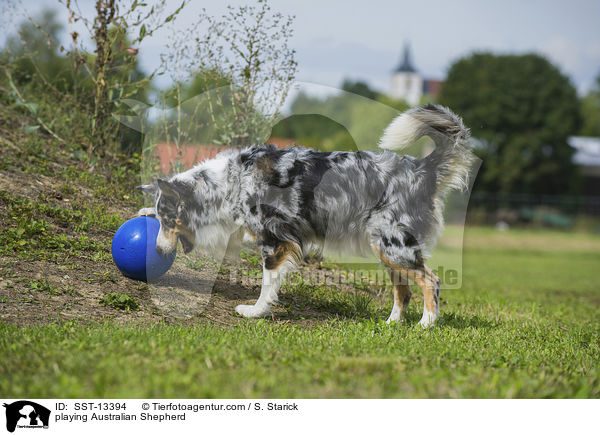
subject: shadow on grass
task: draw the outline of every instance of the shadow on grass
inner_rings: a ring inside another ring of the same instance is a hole
[[[150,285],[163,289],[169,289],[173,288],[186,290],[203,294],[210,294],[213,288],[214,280],[201,279],[194,276],[189,276],[178,274],[173,274],[171,275],[166,275],[156,280],[149,282]]]
[[[444,327],[448,327],[456,329],[467,329],[471,328],[478,329],[495,329],[500,326],[500,322],[488,320],[476,315],[469,316],[452,313],[442,313],[439,323],[440,326]]]
[[[324,321],[332,319],[366,320],[364,319],[387,320],[391,306],[382,307],[380,300],[369,292],[363,289],[358,289],[354,292],[344,291],[333,287],[319,286],[304,282],[292,282],[285,285],[279,296],[279,303],[275,308],[272,319],[277,320],[303,320]],[[258,298],[260,291],[259,285],[251,287],[221,279],[216,279],[213,295],[217,295],[227,300],[242,303],[247,303]],[[442,313],[438,325],[442,327],[457,329],[494,329],[500,326],[499,322],[491,321],[476,315],[466,315],[451,313]],[[403,325],[416,325],[422,317],[422,311],[412,302],[404,319]]]
[[[376,319],[381,315],[382,310],[371,293],[363,289],[358,289],[353,292],[343,291],[333,287],[319,286],[301,282],[288,285],[280,295],[280,304],[286,312],[283,316],[288,319],[301,318],[317,318],[326,319],[330,318],[365,319],[371,318]]]
[[[240,302],[246,300],[258,299],[260,292],[260,286],[248,286],[235,282],[233,282],[223,277],[219,277],[215,281],[212,289],[213,295],[217,295],[228,301],[238,301]]]

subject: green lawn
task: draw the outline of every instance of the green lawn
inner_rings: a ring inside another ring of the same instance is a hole
[[[0,397],[436,397],[600,397],[600,290],[597,275],[600,264],[600,239],[599,235],[521,231],[499,233],[491,229],[467,228],[462,289],[443,292],[441,324],[427,331],[416,326],[422,309],[420,301],[411,303],[406,324],[390,325],[383,323],[392,300],[389,294],[384,302],[366,303],[346,295],[336,298],[322,289],[311,300],[306,288],[288,287],[282,298],[285,305],[300,299],[324,310],[340,309],[344,315],[306,323],[278,320],[245,320],[231,326],[204,321],[192,326],[158,324],[150,326],[109,323],[86,325],[70,322],[58,325],[19,327],[0,324]]]

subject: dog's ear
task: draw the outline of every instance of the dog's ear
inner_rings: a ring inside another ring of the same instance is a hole
[[[163,195],[164,195],[168,197],[176,198],[178,201],[180,198],[180,196],[175,187],[172,183],[167,180],[163,179],[158,179],[157,182],[158,187]]]
[[[158,187],[156,183],[152,183],[154,184],[141,185],[136,187],[136,189],[141,190],[143,194],[148,194],[153,196],[157,193],[158,189]]]

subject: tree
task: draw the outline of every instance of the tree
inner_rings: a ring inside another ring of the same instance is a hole
[[[148,86],[155,73],[146,76],[141,74],[137,68],[137,55],[141,44],[155,32],[174,20],[185,6],[186,1],[182,0],[181,5],[166,15],[166,0],[158,0],[152,4],[131,0],[122,1],[114,0],[95,0],[95,14],[93,19],[83,16],[77,2],[64,1],[69,14],[69,24],[81,20],[93,42],[95,56],[89,55],[83,46],[78,33],[74,31],[70,33],[73,44],[70,54],[75,60],[75,68],[84,68],[93,84],[93,107],[90,126],[91,134],[101,151],[105,149],[114,129],[111,113],[115,108],[115,103],[118,99],[139,98],[140,92]],[[127,77],[123,81],[123,71]],[[96,150],[92,146],[89,151]]]
[[[216,130],[215,143],[234,146],[242,146],[266,140],[271,129],[287,96],[296,72],[295,51],[288,45],[293,33],[293,17],[272,11],[267,0],[257,0],[254,4],[234,7],[228,6],[226,13],[219,17],[213,17],[202,11],[196,24],[173,35],[168,47],[168,53],[162,57],[165,70],[169,71],[178,88],[193,78],[193,83],[184,90],[176,89],[176,95],[181,99],[183,90],[189,94],[190,90],[202,90],[209,105],[209,112]],[[220,88],[211,88],[216,84],[226,84]]]
[[[33,17],[28,15],[27,20],[21,23],[13,35],[8,35],[5,45],[0,53],[0,86],[9,92],[1,92],[10,104],[14,104],[26,112],[35,120],[35,124],[25,127],[29,131],[40,129],[61,142],[65,142],[52,125],[52,121],[42,113],[44,108],[69,105],[76,98],[69,98],[77,93],[75,84],[80,82],[84,75],[74,70],[72,60],[64,55],[57,42],[64,28],[56,19],[56,13],[52,10],[45,10]],[[51,104],[44,104],[51,99]]]
[[[160,142],[173,143],[178,147],[184,144],[215,144],[220,143],[223,129],[227,129],[227,123],[223,121],[232,117],[232,113],[236,108],[231,101],[231,91],[236,89],[230,78],[213,69],[199,69],[187,81],[178,81],[162,92],[161,100],[164,105],[155,133],[150,142]]]
[[[37,26],[28,21],[21,24],[15,34],[8,37],[1,56],[5,65],[10,66],[12,76],[16,83],[20,85],[26,84],[37,78],[50,82],[56,86],[60,86],[62,90],[70,86],[65,84],[63,80],[70,80],[71,65],[66,58],[59,55],[57,45],[53,43],[64,29],[62,25],[56,20],[56,12],[52,10],[45,10],[36,17]]]
[[[56,12],[48,11],[34,18],[24,9],[27,19],[13,37],[8,38],[8,43],[0,55],[0,66],[14,93],[19,94],[19,88],[27,86],[33,94],[40,91],[55,98],[62,105],[67,98],[74,105],[73,111],[85,113],[90,121],[85,143],[90,158],[95,150],[101,153],[117,151],[116,146],[119,142],[123,150],[132,150],[139,141],[139,135],[123,130],[117,126],[112,114],[124,110],[119,100],[130,99],[144,100],[155,72],[147,76],[138,68],[137,55],[141,44],[156,31],[174,20],[185,5],[185,0],[168,14],[166,0],[156,0],[151,4],[134,0],[94,0],[95,13],[92,17],[84,16],[76,1],[59,0],[68,10],[68,29],[72,43],[69,48],[60,44],[60,34],[66,26],[56,20]],[[71,27],[77,22],[82,23],[94,49],[93,54],[88,51],[82,37]],[[114,140],[116,128],[119,128],[119,141]],[[36,104],[29,104],[24,107],[33,108]]]
[[[483,158],[483,164],[476,182],[476,189],[506,193],[557,194],[575,193],[577,187],[577,171],[572,161],[573,150],[567,143],[567,137],[577,132],[579,125],[579,106],[576,92],[569,79],[545,58],[536,54],[514,55],[496,55],[489,53],[477,53],[459,60],[452,65],[442,89],[440,101],[461,115],[479,144],[475,151]]]
[[[400,100],[395,100],[371,90],[365,82],[353,82],[345,80],[342,85],[344,92],[323,98],[313,97],[301,92],[296,97],[291,105],[291,116],[281,121],[273,130],[273,136],[281,136],[294,139],[303,145],[323,150],[339,150],[376,149],[378,141],[384,129],[394,117],[408,108],[407,104]],[[364,98],[371,94],[375,98]]]
[[[600,137],[600,75],[597,76],[595,87],[589,91],[587,95],[583,97],[581,104],[582,127],[579,134],[583,136],[591,136]]]
[[[354,81],[347,79],[345,79],[342,84],[342,90],[347,92],[362,96],[367,98],[374,99],[378,96],[377,92],[371,89],[366,82],[362,81]]]

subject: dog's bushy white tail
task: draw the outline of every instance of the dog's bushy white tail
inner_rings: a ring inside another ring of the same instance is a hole
[[[426,176],[435,175],[436,193],[441,196],[452,188],[463,189],[468,186],[469,169],[474,159],[473,155],[468,147],[469,131],[464,125],[461,118],[445,107],[437,105],[430,104],[408,110],[393,120],[384,132],[379,144],[380,149],[399,150],[411,144],[423,136],[430,136],[436,145],[436,149],[422,160]]]

